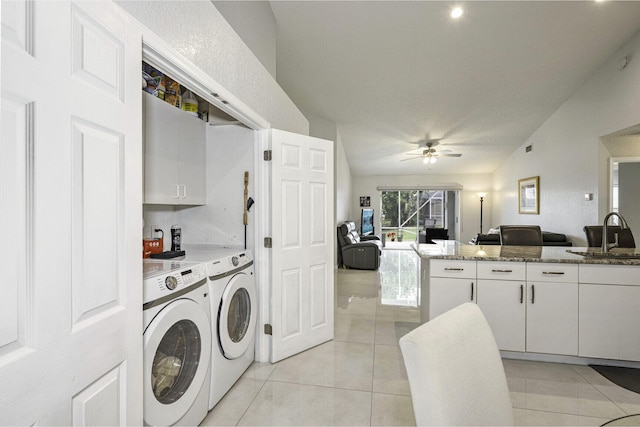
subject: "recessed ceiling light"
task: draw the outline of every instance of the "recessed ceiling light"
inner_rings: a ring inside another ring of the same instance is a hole
[[[456,19],[460,18],[463,15],[464,11],[462,8],[462,7],[457,6],[452,9],[450,14],[451,18]]]

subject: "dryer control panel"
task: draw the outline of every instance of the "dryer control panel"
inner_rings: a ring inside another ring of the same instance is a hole
[[[207,274],[210,278],[225,274],[227,274],[244,269],[248,266],[253,264],[252,252],[248,251],[242,251],[207,262]]]

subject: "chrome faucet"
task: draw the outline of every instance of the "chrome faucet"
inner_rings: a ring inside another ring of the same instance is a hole
[[[602,235],[602,252],[605,253],[609,252],[609,250],[618,246],[618,236],[616,232],[615,237],[615,242],[611,244],[608,243],[608,221],[611,216],[617,216],[620,220],[620,225],[621,229],[629,229],[626,221],[619,213],[615,212],[610,212],[605,216],[603,224]]]

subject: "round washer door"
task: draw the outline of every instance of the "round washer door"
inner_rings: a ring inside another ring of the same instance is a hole
[[[211,352],[211,329],[210,322],[205,310],[194,301],[187,299],[178,299],[161,310],[150,323],[144,334],[144,384],[143,388],[144,400],[144,424],[155,425],[171,425],[183,417],[193,404],[205,381],[209,381],[207,374]]]
[[[222,296],[219,315],[218,332],[220,343],[224,356],[228,359],[234,359],[242,356],[253,342],[255,331],[257,304],[255,294],[255,286],[252,278],[244,273],[239,273],[234,276],[226,286]]]

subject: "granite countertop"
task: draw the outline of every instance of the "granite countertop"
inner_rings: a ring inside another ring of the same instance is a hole
[[[640,265],[640,249],[628,249],[616,248],[611,250],[611,255],[605,258],[596,255],[600,252],[600,248],[542,246],[544,247],[523,246],[477,245],[462,244],[456,241],[434,240],[435,244],[418,244],[414,243],[411,245],[418,255],[426,259],[436,259],[492,261],[531,262],[560,263],[600,264],[617,265]]]

